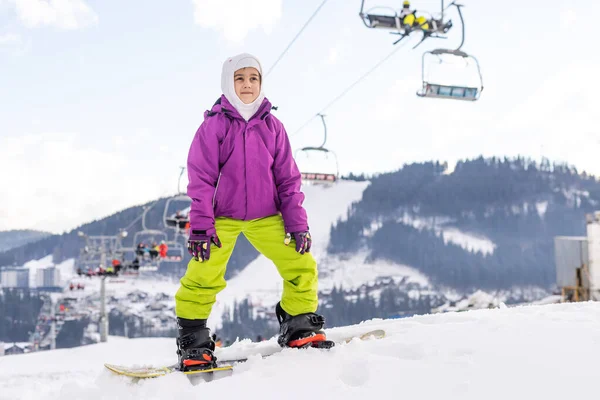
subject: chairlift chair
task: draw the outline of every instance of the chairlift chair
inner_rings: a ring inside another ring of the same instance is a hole
[[[317,152],[323,153],[327,159],[330,153],[332,155],[335,163],[335,174],[327,172],[328,173],[318,172],[309,172],[301,171],[301,177],[304,182],[315,183],[335,183],[339,176],[339,166],[337,157],[335,153],[325,147],[327,139],[327,128],[324,116],[326,115],[318,114],[322,121],[324,129],[324,139],[321,145],[317,147],[311,146],[304,147],[296,151],[294,155],[294,159],[298,159],[299,153],[303,153],[306,155]]]
[[[446,39],[446,35],[453,25],[451,20],[444,20],[444,14],[447,9],[452,6],[456,6],[462,19],[462,15],[459,8],[463,6],[454,2],[444,8],[444,0],[441,0],[441,13],[439,18],[435,18],[430,14],[425,23],[431,25],[425,28],[424,24],[411,26],[407,28],[403,21],[404,16],[400,16],[394,9],[387,7],[377,7],[364,11],[364,6],[365,0],[362,0],[359,15],[366,27],[373,29],[381,29],[392,30],[391,34],[400,36],[393,44],[397,44],[413,32],[419,30],[423,32],[423,37],[413,48],[415,48],[428,38],[435,38]],[[375,9],[383,9],[390,10],[389,14],[375,13]],[[419,12],[423,15],[428,13]]]
[[[460,50],[438,49],[425,52],[422,57],[422,87],[417,93],[418,97],[423,97],[449,99],[457,100],[472,101],[478,100],[483,89],[483,81],[479,64],[476,58]],[[463,58],[468,66],[470,61],[472,61],[476,67],[478,82],[478,86],[467,85],[441,84],[443,83],[434,82],[430,79],[426,69],[427,62],[426,60],[428,55],[437,56],[441,65],[443,62],[440,56],[447,55]]]
[[[182,211],[190,208],[192,201],[190,197],[181,190],[181,179],[186,169],[187,168],[182,166],[178,180],[177,195],[170,198],[166,202],[163,214],[163,224],[165,228],[174,229],[176,236],[182,232],[184,232],[189,223],[189,210],[186,218],[175,218],[177,211]],[[172,203],[179,203],[183,202],[187,204],[187,206],[182,208],[173,209],[170,207]]]
[[[160,257],[156,257],[153,261],[150,256],[148,251],[143,253],[141,258],[137,253],[137,245],[142,242],[141,238],[148,238],[152,244],[152,242],[159,243],[164,240],[166,244],[168,239],[167,234],[161,230],[145,229],[134,233],[133,244],[135,250],[135,254],[139,257],[140,265],[139,271],[155,271],[159,269]]]
[[[173,229],[177,231],[184,231],[186,226],[189,221],[189,214],[187,217],[178,219],[175,216],[177,211],[182,211],[189,207],[192,201],[190,197],[182,193],[170,198],[166,201],[164,210],[163,215],[163,223],[166,228]],[[171,204],[187,203],[186,207],[174,209]]]
[[[364,6],[364,0],[362,2],[361,10],[359,14],[362,19],[364,24],[369,28],[374,29],[379,29],[396,30],[399,32],[403,32],[404,30],[402,22],[400,19],[400,17],[394,9],[386,7],[376,7],[379,9],[385,9],[390,10],[390,14],[376,14],[371,12],[376,9],[377,8],[372,8],[366,12],[363,12]]]
[[[324,156],[329,158],[329,154],[333,155],[335,164],[335,174],[331,173],[317,172],[307,172],[301,171],[301,176],[303,181],[307,182],[318,183],[335,183],[339,176],[339,167],[337,157],[334,152],[330,150],[323,147],[312,147],[308,146],[297,150],[295,154],[296,160],[300,151],[306,154],[310,154],[312,152],[320,152],[326,155]]]

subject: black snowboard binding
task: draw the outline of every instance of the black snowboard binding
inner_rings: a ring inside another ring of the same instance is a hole
[[[206,327],[206,320],[189,320],[181,318],[177,318],[179,336],[177,339],[177,345],[178,363],[180,371],[190,371],[214,368],[217,366],[217,360],[214,354],[215,346],[214,338],[210,334],[210,329]]]
[[[307,313],[294,316],[290,315],[281,307],[280,303],[276,304],[276,314],[280,327],[278,342],[281,347],[308,348],[306,347],[330,348],[334,346],[334,342],[327,340],[325,334],[322,329],[325,321],[324,317],[315,313]]]

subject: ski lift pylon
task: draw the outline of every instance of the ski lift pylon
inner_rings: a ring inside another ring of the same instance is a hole
[[[339,177],[339,166],[337,157],[335,153],[325,147],[327,139],[327,127],[325,121],[325,115],[321,114],[318,114],[322,121],[324,129],[324,138],[322,143],[319,147],[309,146],[297,149],[293,158],[298,159],[298,154],[303,153],[308,156],[311,153],[321,152],[327,159],[330,153],[333,157],[333,160],[335,164],[335,173],[326,172],[308,171],[301,170],[302,181],[316,183],[335,183]]]

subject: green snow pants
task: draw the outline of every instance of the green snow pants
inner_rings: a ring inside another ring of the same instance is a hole
[[[209,260],[202,262],[192,259],[189,263],[185,274],[180,281],[181,285],[175,296],[176,304],[175,310],[177,317],[188,319],[207,319],[216,300],[216,295],[226,287],[225,275],[227,264],[234,248],[238,236],[241,232],[257,250],[274,263],[283,279],[283,289],[281,303],[282,308],[291,315],[316,312],[318,305],[318,277],[317,264],[311,253],[300,254],[295,251],[295,244],[293,240],[287,247],[284,243],[285,233],[284,223],[281,214],[248,221],[237,220],[223,217],[216,218],[215,225],[216,231],[222,244],[221,249],[212,244]]]

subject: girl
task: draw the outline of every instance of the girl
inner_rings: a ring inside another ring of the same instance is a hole
[[[241,54],[224,61],[221,82],[223,94],[211,109],[204,114],[204,121],[193,138],[188,157],[188,194],[192,201],[190,216],[191,230],[187,248],[192,257],[175,297],[179,336],[177,340],[180,366],[182,370],[216,367],[215,345],[206,324],[217,295],[226,285],[224,277],[227,264],[239,234],[243,233],[256,249],[274,263],[283,279],[282,300],[276,306],[276,313],[280,326],[278,342],[281,346],[298,347],[310,346],[329,347],[333,343],[326,340],[323,330],[324,318],[316,313],[318,303],[317,291],[318,275],[316,262],[310,253],[311,243],[306,212],[302,206],[304,195],[301,191],[301,175],[293,158],[288,136],[281,122],[270,113],[271,104],[265,97],[262,87],[262,67],[257,58],[249,54]],[[292,242],[296,245],[287,247]]]

